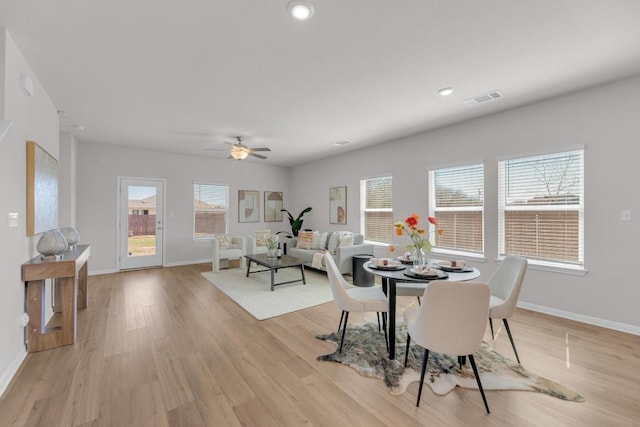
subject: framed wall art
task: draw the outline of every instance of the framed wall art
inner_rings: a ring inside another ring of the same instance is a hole
[[[31,141],[27,141],[27,235],[31,236],[54,229],[58,227],[58,164],[57,160],[35,142]]]
[[[283,214],[280,209],[283,209],[283,193],[281,192],[264,191],[264,222],[283,222]]]
[[[238,223],[245,223],[260,222],[260,204],[259,191],[249,190],[238,190]]]
[[[330,189],[330,224],[347,224],[347,187],[334,187]]]

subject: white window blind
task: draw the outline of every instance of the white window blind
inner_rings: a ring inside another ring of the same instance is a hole
[[[391,243],[393,234],[392,184],[392,177],[382,177],[362,180],[360,189],[361,199],[361,230],[365,240],[386,243]]]
[[[194,196],[193,201],[194,205],[194,239],[203,239],[210,238],[215,234],[219,234],[226,233],[228,229],[227,225],[228,207],[228,186],[202,183],[194,183]]]
[[[535,263],[575,267],[584,266],[584,149],[568,151],[499,161],[499,249],[501,256],[512,254],[526,257]]]
[[[484,247],[483,217],[484,211],[484,167],[482,163],[438,169],[429,171],[429,215],[436,217],[440,228],[444,230],[444,235],[434,234],[434,245],[440,248],[464,252],[483,253]]]

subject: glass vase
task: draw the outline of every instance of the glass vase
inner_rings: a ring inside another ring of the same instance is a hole
[[[426,265],[428,264],[428,260],[427,253],[421,248],[417,248],[413,250],[412,255],[413,265],[415,266]]]
[[[267,252],[267,256],[270,258],[276,258],[277,256],[277,248],[272,248],[274,249],[268,249]]]

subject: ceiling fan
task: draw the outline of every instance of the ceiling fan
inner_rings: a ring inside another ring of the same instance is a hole
[[[242,160],[246,158],[250,155],[262,159],[268,159],[263,155],[255,153],[257,152],[267,152],[272,150],[266,147],[251,148],[243,144],[244,138],[241,136],[236,136],[235,138],[237,142],[233,143],[225,141],[225,143],[231,145],[229,159]],[[220,151],[224,149],[205,148],[205,150]]]

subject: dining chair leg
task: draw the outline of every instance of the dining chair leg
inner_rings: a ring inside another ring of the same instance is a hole
[[[474,373],[478,387],[480,391],[485,407],[488,414],[490,414],[490,412],[484,391],[481,382],[474,358],[472,354],[469,354],[468,357]]]
[[[420,381],[418,394],[417,399],[416,406],[419,407],[424,380],[429,354],[429,350],[425,348],[423,359],[423,364],[422,362]]]
[[[418,305],[420,306],[421,305],[421,301],[420,297],[417,297]]]
[[[378,312],[376,313],[377,317],[378,327],[378,332],[381,332],[381,326],[380,317],[380,313]]]
[[[339,322],[338,332],[340,331],[342,327],[342,323],[345,315],[345,311],[343,310],[341,314],[340,323]]]
[[[410,336],[411,335],[407,334],[407,341],[405,351],[405,356],[404,367],[407,367],[408,361],[408,356],[410,348]]]
[[[520,364],[519,356],[518,355],[514,341],[511,334],[510,329],[508,324],[507,319],[503,319],[503,322],[509,338],[516,357],[518,363]]]
[[[344,323],[342,332],[339,350],[338,352],[341,353],[342,351],[345,334],[348,321],[349,312],[347,311],[345,311]]]
[[[489,318],[490,329],[491,331],[492,341],[495,340],[494,334],[494,330],[492,320],[492,318]]]

